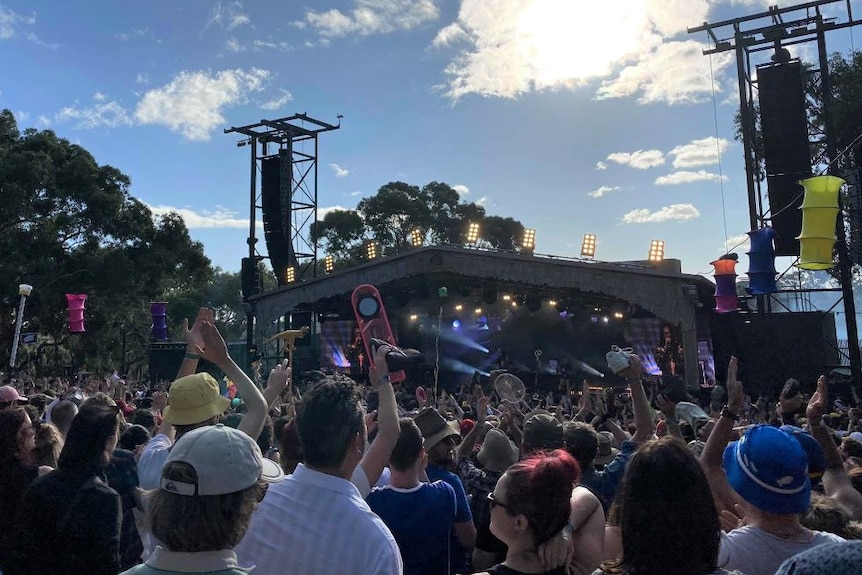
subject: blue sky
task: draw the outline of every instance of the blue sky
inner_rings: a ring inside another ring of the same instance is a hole
[[[320,136],[320,208],[350,207],[388,181],[401,180],[420,186],[437,179],[459,187],[465,200],[484,203],[489,214],[514,217],[537,232],[537,253],[578,256],[583,233],[598,234],[597,260],[645,260],[651,239],[666,240],[666,257],[682,259],[684,272],[706,272],[725,246],[724,215],[731,245],[749,228],[740,144],[733,140],[732,118],[736,107],[736,70],[731,56],[702,57],[706,35],[686,35],[686,27],[761,11],[770,3],[759,0],[379,0],[124,2],[101,0],[86,2],[0,0],[0,106],[13,110],[22,127],[49,128],[90,150],[99,162],[116,166],[132,178],[132,194],[158,211],[178,209],[214,264],[235,272],[247,250],[248,152],[222,129],[303,112],[330,123],[343,114],[342,130]],[[851,31],[829,35],[829,51],[848,49]]]

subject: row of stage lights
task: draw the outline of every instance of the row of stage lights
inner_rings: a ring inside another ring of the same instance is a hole
[[[615,320],[621,320],[625,318],[624,312],[616,310],[610,315],[604,313],[601,308],[595,307],[590,314],[590,319],[592,323],[609,323],[612,316]],[[552,299],[547,302],[549,306],[557,309],[561,318],[565,319],[572,316],[564,305],[558,308],[560,302]],[[483,323],[487,323],[487,319],[484,315],[485,309],[481,307],[475,307],[472,314]],[[503,295],[501,299],[513,308],[516,308],[524,304],[518,302],[510,295]],[[456,304],[452,309],[454,315],[461,317],[465,312],[465,308],[464,304]],[[420,319],[420,314],[410,314],[409,319],[414,322]]]
[[[664,260],[665,248],[665,242],[661,240],[652,240],[650,246],[648,254],[648,262],[656,264],[660,263]],[[596,253],[597,238],[596,234],[584,234],[581,249],[581,258],[593,259]],[[521,246],[522,252],[531,253],[535,250],[536,229],[524,229]],[[480,236],[480,224],[471,221],[468,226],[465,242],[469,245],[474,245],[478,243]],[[411,244],[415,249],[424,246],[425,234],[421,229],[417,228],[411,231]],[[374,241],[367,241],[366,246],[366,256],[369,261],[377,259],[380,254],[378,243]],[[330,254],[324,258],[324,271],[328,274],[333,272],[335,268],[335,257]],[[286,283],[294,283],[296,279],[296,268],[292,266],[287,268],[285,275]]]

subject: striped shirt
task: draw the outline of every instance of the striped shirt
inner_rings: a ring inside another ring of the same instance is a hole
[[[350,482],[341,478],[315,471],[300,464],[292,475],[270,486],[264,499],[254,514],[248,532],[236,549],[240,566],[254,566],[254,575],[303,575],[311,573],[322,575],[402,575],[402,561],[396,541],[382,520],[372,512],[356,487]]]

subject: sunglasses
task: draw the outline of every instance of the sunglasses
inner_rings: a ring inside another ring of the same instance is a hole
[[[500,507],[504,509],[510,513],[512,513],[511,508],[507,505],[502,503],[497,500],[493,492],[487,494],[487,499],[489,503],[489,510],[493,510],[496,507]]]

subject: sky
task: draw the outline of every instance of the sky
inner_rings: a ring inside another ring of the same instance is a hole
[[[685,273],[711,273],[710,263],[749,230],[741,144],[734,140],[732,119],[738,104],[735,62],[731,53],[705,57],[706,34],[687,35],[686,28],[762,11],[772,2],[757,0],[364,0],[142,2],[31,0],[0,0],[0,107],[12,110],[22,128],[50,129],[89,150],[101,164],[111,164],[132,178],[131,193],[157,212],[178,211],[215,266],[237,272],[247,251],[249,148],[236,148],[238,138],[223,129],[303,113],[333,124],[342,115],[342,129],[320,135],[319,209],[351,208],[390,180],[420,185],[439,180],[456,187],[464,200],[483,204],[489,214],[515,218],[536,231],[536,253],[578,257],[584,233],[598,235],[596,260],[646,260],[651,239],[666,241],[665,257],[680,259]],[[846,52],[853,43],[852,30],[829,34],[828,50]],[[814,45],[803,45],[795,55],[811,58]],[[862,13],[862,0],[850,3]]]

